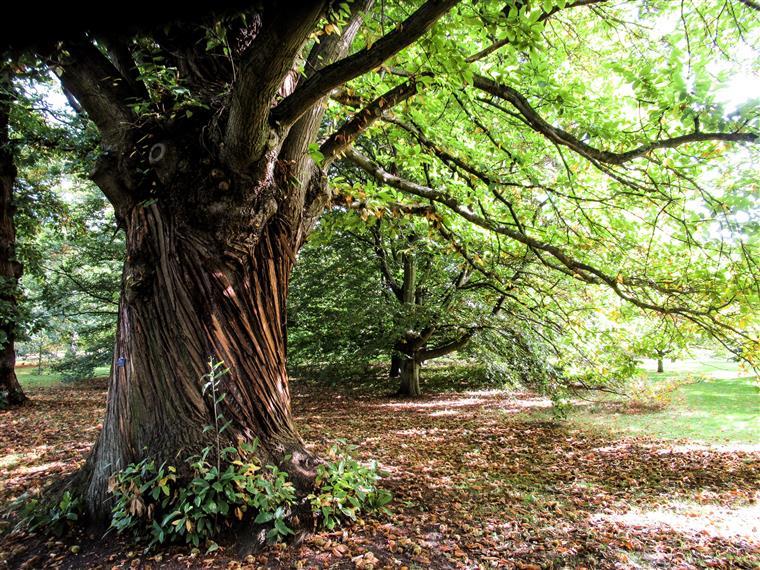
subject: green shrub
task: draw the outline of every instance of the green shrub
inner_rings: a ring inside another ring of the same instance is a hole
[[[292,484],[287,479],[287,473],[272,465],[267,465],[268,477],[256,477],[247,489],[251,494],[251,506],[259,512],[253,522],[260,524],[272,522],[273,526],[267,533],[267,539],[274,541],[278,541],[290,534],[294,534],[292,529],[285,524],[285,519],[291,506],[296,502],[295,490]]]
[[[81,499],[67,490],[54,502],[47,502],[38,498],[31,498],[27,495],[20,497],[17,502],[21,505],[20,518],[17,528],[24,528],[29,531],[41,530],[59,537],[67,533],[81,519],[83,512],[83,505]]]
[[[353,456],[356,447],[343,443],[332,446],[328,453],[329,461],[318,466],[315,484],[316,492],[308,496],[313,512],[321,519],[322,525],[331,530],[345,518],[356,520],[358,513],[363,510],[380,510],[387,512],[386,506],[393,498],[389,492],[378,487],[377,483],[381,476],[374,461],[368,466],[359,463]]]
[[[254,523],[271,523],[272,527],[267,534],[268,540],[277,541],[294,532],[284,523],[295,501],[295,489],[287,479],[287,473],[269,464],[263,470],[256,455],[258,441],[222,448],[222,441],[229,424],[220,410],[226,394],[220,392],[220,379],[229,372],[221,362],[212,358],[209,362],[209,373],[204,376],[203,395],[211,399],[214,423],[204,428],[204,432],[213,432],[215,444],[205,447],[200,454],[189,458],[189,477],[177,478],[177,468],[163,464],[157,467],[155,461],[148,459],[128,466],[113,478],[111,488],[115,501],[112,513],[112,527],[120,533],[130,530],[138,537],[142,537],[149,528],[150,545],[183,541],[198,546],[202,541],[210,544],[209,549],[214,550],[216,546],[212,539],[235,522],[243,520],[249,510],[256,513]]]
[[[202,393],[209,398],[212,405],[214,423],[205,428],[203,432],[213,432],[214,444],[204,448],[201,453],[188,459],[189,473],[180,477],[176,467],[148,459],[129,465],[112,478],[110,488],[115,500],[112,512],[112,527],[119,533],[130,531],[138,538],[148,538],[151,546],[168,542],[185,542],[198,546],[203,542],[209,545],[209,551],[218,548],[213,540],[222,530],[240,521],[251,520],[256,524],[270,525],[266,539],[275,542],[295,533],[286,523],[296,502],[295,489],[286,472],[273,465],[261,466],[257,453],[258,441],[222,448],[224,433],[229,426],[220,410],[226,394],[220,392],[220,380],[228,371],[221,362],[211,359]],[[358,512],[364,509],[384,509],[391,498],[389,493],[376,487],[380,476],[375,463],[365,467],[352,456],[353,446],[333,446],[329,453],[330,461],[318,467],[316,481],[317,493],[306,497],[313,510],[327,528],[332,529],[345,517],[355,520]]]
[[[270,540],[277,541],[294,532],[284,523],[295,500],[295,491],[285,472],[271,465],[262,468],[255,456],[256,443],[238,448],[230,447],[221,450],[222,461],[218,464],[208,460],[212,447],[205,448],[201,454],[190,459],[190,477],[184,480],[179,479],[175,467],[146,460],[130,465],[115,476],[110,489],[116,499],[112,512],[112,527],[120,533],[131,530],[138,539],[149,535],[151,545],[169,542],[185,542],[197,546],[204,541],[214,547],[212,539],[225,529],[255,513],[254,523],[271,523],[272,527],[266,535]]]

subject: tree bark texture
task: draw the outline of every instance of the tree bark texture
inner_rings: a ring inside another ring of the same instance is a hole
[[[293,260],[289,233],[272,224],[256,244],[220,243],[205,233],[192,231],[180,225],[156,203],[135,208],[126,223],[127,257],[124,269],[116,345],[113,358],[108,405],[103,429],[88,463],[90,478],[86,493],[87,503],[96,518],[108,514],[108,480],[115,472],[147,455],[178,466],[207,442],[202,429],[212,422],[213,403],[202,395],[202,377],[209,372],[209,357],[222,361],[229,371],[222,379],[221,391],[227,394],[222,408],[226,419],[232,421],[228,438],[259,439],[270,460],[279,462],[287,455],[293,455],[288,468],[294,481],[308,481],[312,463],[291,420],[285,348],[286,293]]]

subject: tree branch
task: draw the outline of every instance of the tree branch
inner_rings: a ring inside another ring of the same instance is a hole
[[[506,37],[498,40],[480,51],[467,57],[465,61],[471,63],[481,60],[502,47],[506,46],[513,41]],[[562,8],[555,6],[548,12],[543,12],[537,20],[541,22],[545,21],[558,12],[568,9],[577,7],[597,4],[606,2],[609,0],[579,0],[569,4]],[[750,0],[739,0],[742,1],[752,1]]]
[[[60,61],[50,62],[65,90],[74,96],[89,117],[99,129],[103,145],[124,152],[128,132],[135,117],[128,104],[137,96],[132,90],[127,82],[109,60],[90,41],[83,40],[65,43],[62,49],[69,55],[64,55]]]
[[[321,101],[306,112],[292,125],[282,146],[279,159],[290,165],[292,178],[300,183],[286,195],[280,205],[280,212],[285,218],[299,223],[304,235],[313,228],[318,217],[330,199],[330,190],[323,170],[316,166],[307,150],[318,134],[326,108]],[[330,34],[312,47],[306,62],[305,71],[307,79],[348,52],[351,44],[362,25],[364,12],[373,4],[373,0],[354,0],[351,5],[351,15],[341,34]]]
[[[333,89],[373,69],[421,37],[445,14],[460,0],[429,0],[391,32],[382,37],[369,48],[365,48],[354,54],[325,67],[308,79],[272,111],[271,122],[282,127],[287,127]]]
[[[307,2],[291,3],[269,3],[262,13],[262,23],[260,31],[249,47],[241,65],[237,81],[230,96],[230,108],[225,136],[225,157],[232,166],[245,170],[265,153],[267,145],[275,142],[270,135],[268,120],[273,101],[284,79],[293,68],[296,59],[305,41],[324,12],[326,5],[325,0],[311,0]]]
[[[328,165],[336,156],[354,142],[356,138],[382,116],[385,111],[417,94],[417,84],[413,77],[377,98],[370,103],[346,122],[321,145],[320,150],[324,156],[324,166]]]
[[[403,302],[403,296],[402,289],[397,283],[388,263],[386,251],[383,246],[381,234],[378,225],[370,227],[370,232],[373,238],[373,248],[377,257],[380,270],[387,284],[399,302]]]
[[[119,72],[123,79],[127,82],[135,97],[149,101],[149,95],[145,84],[140,77],[140,74],[135,61],[130,51],[128,42],[121,38],[98,38],[98,43],[104,45],[114,66]]]
[[[475,88],[507,101],[515,107],[528,125],[535,131],[543,135],[555,144],[567,147],[579,154],[593,161],[614,165],[621,165],[634,159],[645,155],[654,149],[674,148],[687,143],[706,141],[752,142],[758,139],[758,134],[733,132],[729,133],[708,133],[696,132],[671,138],[654,141],[625,152],[619,153],[597,149],[582,141],[573,135],[549,123],[535,111],[526,98],[510,86],[500,84],[486,77],[479,75],[475,75],[473,84]]]
[[[364,12],[372,6],[374,0],[355,0],[351,6],[351,15],[341,35],[330,34],[312,47],[305,65],[305,76],[308,80],[326,66],[332,63],[337,59],[345,56],[362,24]],[[316,104],[293,124],[283,145],[280,156],[281,160],[296,161],[302,160],[308,146],[316,138],[325,109],[321,104]]]
[[[421,361],[431,360],[443,356],[461,349],[465,347],[476,333],[478,328],[474,327],[459,337],[459,338],[434,348],[421,350],[418,354]]]
[[[442,148],[424,134],[420,128],[415,125],[406,123],[397,119],[389,117],[382,117],[384,121],[388,122],[397,126],[407,132],[415,138],[420,145],[428,149],[444,164],[456,172],[452,167],[453,166],[480,180],[487,185],[497,183],[501,184],[502,182],[494,177]]]

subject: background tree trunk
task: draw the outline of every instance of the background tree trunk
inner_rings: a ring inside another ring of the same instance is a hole
[[[394,379],[399,377],[401,373],[401,367],[402,359],[399,353],[394,350],[391,356],[391,361],[389,371],[389,378]]]
[[[308,487],[313,478],[313,463],[291,421],[285,347],[286,293],[294,257],[289,233],[272,221],[254,246],[244,243],[219,243],[201,233],[188,233],[156,204],[135,207],[126,223],[127,253],[123,276],[116,345],[112,365],[106,417],[102,431],[85,469],[85,498],[91,515],[102,520],[110,513],[108,482],[113,473],[147,456],[182,468],[186,458],[209,443],[202,428],[212,422],[212,403],[202,396],[202,377],[209,372],[208,360],[212,355],[230,369],[221,381],[221,391],[227,394],[221,411],[232,423],[226,435],[230,440],[259,438],[267,461],[282,464],[286,455],[292,457],[285,466],[297,487]]]
[[[3,66],[0,70],[0,304],[3,310],[0,319],[0,404],[11,406],[21,404],[27,399],[19,383],[15,373],[15,336],[17,324],[17,297],[18,281],[22,273],[22,267],[15,257],[16,235],[14,221],[13,187],[17,173],[9,138],[9,116],[13,93],[10,71]]]
[[[657,362],[657,372],[659,373],[663,373],[664,371],[664,365],[663,358],[659,356],[658,355]]]
[[[421,394],[420,381],[420,370],[421,366],[418,360],[413,357],[407,357],[405,356],[402,361],[401,368],[401,373],[400,386],[398,392],[399,395],[408,396],[418,396]]]

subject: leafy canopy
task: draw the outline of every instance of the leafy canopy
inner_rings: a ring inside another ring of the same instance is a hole
[[[39,52],[42,62],[61,77],[72,101],[95,122],[104,146],[116,149],[155,124],[167,129],[186,123],[200,128],[232,168],[248,169],[278,143],[280,164],[299,165],[291,180],[303,187],[277,198],[279,215],[310,230],[330,195],[361,199],[369,215],[382,216],[397,210],[424,217],[441,239],[450,242],[479,273],[502,276],[516,264],[524,264],[518,279],[501,282],[517,306],[547,330],[582,331],[589,322],[577,304],[587,286],[662,317],[674,325],[697,326],[751,363],[757,360],[757,148],[758,100],[736,97],[737,86],[758,81],[760,28],[752,2],[621,2],[597,0],[523,2],[431,0],[425,3],[356,1],[287,14],[265,2],[250,11],[141,30],[131,37],[90,37]],[[129,201],[117,186],[100,183],[119,214]],[[320,120],[316,131],[297,121],[311,111]],[[118,81],[96,84],[103,68],[109,68]],[[161,199],[139,194],[140,205]],[[275,33],[283,34],[276,53],[272,48]],[[137,144],[125,162],[145,151]]]

